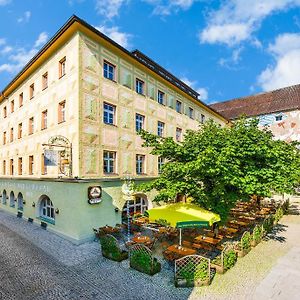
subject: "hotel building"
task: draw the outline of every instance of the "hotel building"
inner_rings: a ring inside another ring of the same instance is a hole
[[[128,51],[76,16],[72,16],[67,22],[4,89],[0,96],[0,208],[44,227],[76,243],[84,242],[93,238],[92,228],[121,223],[123,210],[128,206],[131,212],[142,212],[151,206],[154,193],[131,193],[126,177],[138,182],[156,178],[164,162],[159,158],[149,154],[149,149],[142,147],[142,141],[137,133],[141,128],[164,137],[170,136],[180,142],[187,129],[196,129],[209,118],[224,126],[228,120],[200,101],[195,91],[139,51]]]

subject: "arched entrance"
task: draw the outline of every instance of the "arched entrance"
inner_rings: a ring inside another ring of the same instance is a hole
[[[10,207],[15,207],[15,196],[13,191],[11,191],[9,199],[10,199]]]
[[[23,211],[23,199],[24,201],[22,193],[19,193],[17,197],[17,201],[18,209],[19,211]]]
[[[6,190],[3,190],[2,195],[2,203],[5,204],[6,204],[7,198],[7,194]]]
[[[147,199],[147,196],[143,194],[138,194],[133,196],[133,199],[126,202],[123,207],[122,214],[122,223],[127,222],[127,210],[129,209],[130,218],[131,217],[139,215],[143,215],[144,213],[148,208],[149,203]]]

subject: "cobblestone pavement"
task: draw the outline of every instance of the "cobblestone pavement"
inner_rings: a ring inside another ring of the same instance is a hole
[[[151,277],[129,269],[128,260],[120,264],[103,259],[97,243],[91,243],[80,246],[76,246],[32,224],[27,223],[3,212],[0,212],[0,299],[6,300],[17,299],[15,300],[38,299],[44,300],[53,299],[111,299],[115,300],[138,299],[187,299],[192,289],[176,289],[173,284],[172,271],[164,266],[162,272]],[[84,257],[89,249],[93,253]],[[73,259],[66,259],[69,255]],[[71,253],[75,249],[77,253]],[[48,238],[47,242],[42,239]]]

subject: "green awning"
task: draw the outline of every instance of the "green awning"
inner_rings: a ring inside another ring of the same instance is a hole
[[[146,210],[146,214],[149,218],[149,222],[155,222],[155,220],[162,219],[167,221],[171,226],[175,228],[200,227],[207,227],[212,225],[212,224],[221,220],[219,215],[204,209],[194,204],[186,203],[176,203],[153,208],[154,209]]]

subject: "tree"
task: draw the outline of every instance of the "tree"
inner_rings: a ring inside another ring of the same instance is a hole
[[[210,120],[196,131],[188,130],[185,135],[182,143],[175,142],[172,137],[162,138],[145,131],[139,132],[144,141],[143,146],[152,148],[151,153],[167,160],[159,177],[151,182],[142,185],[138,188],[147,191],[155,189],[158,193],[154,200],[168,202],[174,200],[179,193],[193,198],[193,201],[203,207],[221,215],[222,220],[226,220],[230,210],[239,199],[248,200],[250,196],[255,195],[262,197],[270,196],[274,193],[291,193],[299,182],[300,174],[300,154],[294,143],[288,144],[282,141],[275,141],[272,134],[268,129],[260,130],[258,126],[258,120],[249,120],[241,119],[229,127],[222,127]]]

